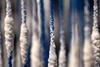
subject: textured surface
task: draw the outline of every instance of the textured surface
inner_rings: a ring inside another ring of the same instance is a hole
[[[20,40],[21,53],[21,56],[22,64],[25,64],[26,63],[27,55],[27,51],[29,46],[28,39],[28,31],[25,23],[23,23],[22,22],[21,27]]]
[[[94,10],[93,15],[93,25],[91,38],[94,52],[93,55],[94,53],[94,67],[100,67],[100,35],[98,27],[98,8],[97,1],[99,0],[94,0],[94,4],[93,9]]]

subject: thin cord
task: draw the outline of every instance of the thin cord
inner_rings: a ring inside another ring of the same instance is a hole
[[[50,1],[50,43],[49,56],[48,63],[48,67],[57,67],[57,59],[56,50],[56,46],[54,40],[55,39],[54,32],[54,24],[53,11],[53,6],[52,2],[53,4],[52,0],[48,0]]]

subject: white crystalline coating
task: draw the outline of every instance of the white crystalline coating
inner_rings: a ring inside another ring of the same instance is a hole
[[[41,47],[39,43],[39,40],[37,35],[35,34],[37,33],[33,33],[32,39],[32,43],[31,54],[31,67],[43,67],[43,65],[41,57],[41,51],[42,53]]]
[[[64,34],[62,34],[65,32],[61,32],[63,33],[60,35],[61,36],[60,39],[60,45],[61,43],[59,54],[59,67],[66,67],[67,66],[67,62],[66,59],[67,61],[66,54],[65,43],[64,38]]]
[[[4,27],[5,35],[5,43],[7,51],[7,55],[8,57],[12,55],[14,44],[14,31],[13,33],[14,29],[14,23],[13,18],[7,15],[6,15],[4,23]]]
[[[84,67],[92,67],[93,65],[93,55],[92,50],[91,39],[90,41],[91,35],[90,37],[91,33],[90,35],[91,30],[90,32],[91,28],[90,23],[90,15],[89,8],[89,4],[88,0],[85,0],[84,12],[85,16],[84,19],[85,17],[85,24],[84,31],[85,35],[84,40],[84,51],[83,49],[84,53],[84,58],[83,56],[84,60]]]
[[[14,43],[14,31],[13,33],[14,27],[14,20],[11,15],[12,14],[11,9],[11,5],[10,0],[6,0],[6,5],[7,3],[6,10],[6,16],[4,21],[4,25],[5,39],[5,43],[7,51],[7,55],[8,57],[12,55],[13,49],[14,45],[13,47]]]
[[[54,37],[54,32],[51,32],[50,37],[51,37],[50,42],[49,57],[48,62],[48,67],[57,67],[57,59],[56,50],[56,46],[54,41],[55,35]]]
[[[21,26],[20,38],[20,42],[21,54],[21,59],[23,64],[27,63],[26,62],[27,54],[27,50],[29,45],[28,40],[28,31],[27,27],[25,23],[22,23]]]
[[[93,55],[94,53],[94,67],[100,67],[100,34],[98,28],[98,6],[97,1],[99,0],[94,0],[94,4],[93,9],[94,9],[93,16],[93,24],[91,37],[93,49],[94,51]]]

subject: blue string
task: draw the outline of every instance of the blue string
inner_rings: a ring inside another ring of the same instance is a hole
[[[9,56],[8,61],[8,67],[12,67],[12,56]]]
[[[62,34],[63,28],[62,30],[63,26],[62,28],[63,24],[62,26],[63,22],[63,1],[61,0],[59,0],[59,19],[60,23],[59,21],[60,33],[60,37]]]
[[[29,46],[29,48],[27,50],[27,55],[26,62],[23,67],[30,67],[30,52],[31,46]]]
[[[50,33],[54,32],[54,22],[53,11],[53,7],[52,0],[50,0]]]
[[[42,47],[44,51],[43,53],[43,57],[45,64],[44,62],[44,67],[47,67],[48,59],[47,61],[48,55],[47,51],[48,53],[46,46],[47,46],[45,40],[45,25],[44,12],[44,2],[43,4],[44,0],[40,0],[40,41],[41,47]]]

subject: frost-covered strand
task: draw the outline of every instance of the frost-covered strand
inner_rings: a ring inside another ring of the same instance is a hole
[[[53,11],[52,4],[52,0],[48,0],[50,1],[50,43],[49,56],[48,63],[48,67],[57,67],[57,59],[56,50],[56,46],[54,40],[55,37],[54,32],[54,24]]]
[[[26,6],[25,1],[26,0],[21,0],[21,10],[22,20],[22,24],[23,22],[26,23],[26,11],[25,4]]]
[[[12,16],[10,15],[12,14],[11,9],[11,5],[10,0],[6,0],[6,16],[4,22],[4,28],[5,36],[4,34],[5,38],[5,44],[7,52],[8,62],[8,66],[11,67],[12,67],[12,60],[13,54],[14,40],[14,20]]]
[[[24,1],[26,0],[21,0],[21,9],[22,21],[20,35],[20,42],[21,54],[21,58],[23,66],[25,65],[27,57],[27,51],[29,46],[28,39],[28,30],[26,24],[26,15],[25,2]]]
[[[5,27],[4,25],[5,35],[5,43],[8,53],[7,51],[8,58],[11,54],[9,53],[12,53],[13,47],[14,42],[13,44],[14,40],[13,42],[14,39],[14,31],[13,33],[14,25],[14,21],[11,15],[10,16],[11,12],[12,11],[8,11],[11,10],[10,6],[8,5],[12,5],[10,4],[10,0],[7,0],[7,6],[8,9],[6,13],[8,13],[5,18],[5,22],[4,20],[5,24],[4,22]],[[9,6],[9,9],[8,7]]]
[[[59,58],[59,67],[66,67],[67,66],[67,62],[66,59],[67,61],[66,56],[66,52],[65,45],[64,36],[63,23],[63,1],[61,0],[59,0],[59,16],[60,14],[59,18],[60,16],[59,21],[60,33],[60,45]]]
[[[91,31],[91,25],[90,18],[89,5],[89,0],[85,0],[84,13],[85,22],[84,33],[84,37],[85,35],[84,40],[84,67],[92,67],[93,65],[93,55],[92,51],[91,38],[90,40],[91,36],[91,33],[90,35]]]
[[[97,1],[99,0],[94,0],[94,4],[93,9],[94,10],[93,15],[93,25],[91,37],[93,49],[94,51],[93,55],[94,53],[94,67],[100,67],[100,34],[98,28],[98,8]]]
[[[26,63],[27,55],[27,50],[29,45],[28,40],[28,31],[27,27],[25,23],[22,23],[21,25],[20,38],[20,44],[21,52],[21,56],[22,64],[24,65]]]
[[[44,67],[42,66],[41,57],[40,58],[41,55],[41,47],[39,41],[38,29],[38,25],[37,16],[38,18],[37,13],[37,4],[36,0],[33,0],[33,19],[34,17],[33,22],[33,29],[32,42],[31,55],[31,67]],[[39,6],[38,7],[39,9]]]
[[[48,67],[57,67],[57,61],[56,50],[56,46],[54,42],[54,33],[51,33],[50,36],[51,37],[50,41],[50,45],[49,56],[48,63]]]

